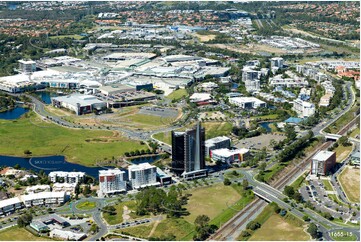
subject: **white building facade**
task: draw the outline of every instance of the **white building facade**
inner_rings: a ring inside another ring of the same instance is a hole
[[[156,166],[151,165],[148,163],[142,163],[138,165],[132,165],[128,167],[129,176],[129,180],[131,185],[133,189],[136,189],[149,186],[154,186],[159,185],[159,182],[157,182],[156,177],[157,173],[156,172]]]
[[[126,183],[124,175],[125,175],[125,172],[120,170],[120,169],[115,168],[117,169],[101,170],[99,172],[99,196],[102,197],[111,194],[118,193],[126,191],[127,187],[126,188]]]

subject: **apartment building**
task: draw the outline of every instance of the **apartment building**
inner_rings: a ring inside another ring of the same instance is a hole
[[[84,181],[85,177],[85,173],[83,172],[68,172],[60,171],[56,171],[54,172],[50,172],[48,176],[53,183],[63,180],[64,183],[81,183]]]
[[[156,186],[161,184],[157,181],[157,167],[149,164],[150,163],[142,163],[138,165],[132,165],[128,167],[129,178],[130,184],[133,189],[137,189],[149,186]]]
[[[125,171],[119,170],[121,169],[115,168],[117,169],[101,170],[99,172],[99,196],[102,197],[111,194],[123,192],[127,190],[126,183],[125,175]]]
[[[304,101],[298,98],[293,101],[293,110],[294,110],[298,113],[299,117],[304,118],[306,118],[312,116],[315,112],[315,105],[312,103]]]

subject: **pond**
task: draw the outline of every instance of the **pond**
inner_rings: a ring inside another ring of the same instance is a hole
[[[37,157],[26,158],[20,157],[4,156],[0,155],[0,166],[7,166],[14,167],[17,163],[21,167],[28,170],[32,170],[38,172],[42,170],[47,174],[53,171],[68,171],[66,172],[77,171],[84,172],[88,175],[98,179],[98,174],[99,170],[102,170],[113,167],[89,167],[77,164],[67,162],[64,156],[59,156]]]
[[[268,125],[275,123],[273,122],[263,122],[258,124],[260,125],[260,126],[266,129],[267,132],[271,132],[272,130],[270,126]]]
[[[29,109],[21,107],[16,107],[16,108],[9,110],[8,110],[4,112],[0,112],[0,119],[11,120],[20,118],[21,116],[29,111]]]

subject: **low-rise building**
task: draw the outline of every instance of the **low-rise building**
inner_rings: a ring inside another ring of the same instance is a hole
[[[49,231],[49,227],[45,224],[43,222],[36,220],[37,221],[33,221],[30,223],[30,227],[34,229],[36,232],[40,232],[40,233],[44,232]]]
[[[62,96],[51,98],[52,105],[56,107],[61,108],[62,107],[70,110],[75,112],[78,116],[79,115],[90,113],[94,111],[100,111],[107,108],[107,103],[103,101],[100,100],[94,96],[90,95],[76,94],[71,94],[73,95]]]
[[[88,236],[84,233],[75,233],[70,231],[66,231],[58,229],[53,229],[49,234],[50,237],[53,238],[64,240],[77,241],[81,240],[87,237]]]
[[[118,193],[126,191],[126,188],[125,171],[119,170],[121,169],[115,168],[117,169],[101,170],[99,172],[99,196],[102,197],[111,194]]]
[[[327,175],[329,174],[336,163],[336,153],[334,152],[329,151],[325,150],[321,150],[312,158],[311,171],[311,175],[317,175],[315,176],[323,175]]]
[[[211,94],[207,93],[193,93],[190,97],[190,101],[193,102],[197,103],[199,102],[203,102],[210,101],[211,99]]]
[[[48,185],[36,185],[34,186],[30,186],[26,188],[26,192],[30,194],[32,193],[45,192],[49,192],[50,190],[50,186]]]
[[[229,98],[229,102],[232,104],[236,105],[244,109],[256,109],[260,107],[267,107],[267,106],[266,102],[260,100],[254,97],[235,97],[233,98]]]
[[[225,136],[220,136],[218,137],[212,138],[205,141],[205,156],[208,157],[210,156],[210,153],[212,150],[224,148],[230,148],[231,146],[231,139]]]
[[[22,73],[31,73],[36,71],[36,62],[31,60],[21,60],[17,61],[19,62],[19,71]]]
[[[156,166],[151,165],[148,163],[142,163],[138,165],[132,165],[128,167],[130,185],[131,185],[133,189],[137,189],[149,186],[156,186],[161,184],[157,181],[156,175],[157,177]]]
[[[64,203],[66,199],[66,195],[65,192],[41,192],[39,193],[35,193],[21,196],[21,199],[24,203],[26,207],[38,206],[43,205],[51,205],[55,204],[59,205]]]
[[[80,183],[84,182],[85,177],[85,173],[83,172],[68,172],[60,171],[56,171],[54,172],[50,172],[48,176],[53,183],[58,182],[62,179],[64,183]]]
[[[218,149],[210,151],[210,156],[212,160],[216,161],[220,161],[224,163],[240,162],[244,161],[246,157],[249,152],[249,150],[244,148],[240,149],[236,149],[232,150],[233,149],[221,148],[223,149]]]
[[[4,215],[15,212],[18,209],[20,209],[24,207],[24,203],[17,197],[13,197],[15,198],[11,198],[3,200],[0,201],[0,215]]]
[[[52,187],[52,191],[55,192],[66,192],[68,194],[73,194],[75,191],[76,185],[78,184],[74,183],[54,183]]]
[[[164,172],[164,171],[157,167],[156,169],[157,177],[157,181],[162,185],[167,185],[172,183],[172,177]]]
[[[298,98],[293,101],[293,110],[295,110],[301,118],[306,118],[312,116],[315,112],[315,105],[312,103],[304,101]]]

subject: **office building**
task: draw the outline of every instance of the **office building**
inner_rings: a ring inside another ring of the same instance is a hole
[[[205,130],[201,126],[199,122],[193,129],[188,130],[184,132],[178,132],[172,131],[172,171],[178,175],[183,177],[187,179],[192,179],[207,176],[207,171],[205,168]]]
[[[229,102],[241,108],[246,109],[256,109],[260,107],[267,107],[267,106],[266,102],[260,100],[254,97],[236,97],[232,98],[229,98]]]
[[[208,157],[210,156],[211,149],[212,150],[224,148],[230,148],[231,146],[231,139],[225,136],[219,136],[205,141],[205,156]]]
[[[220,161],[224,163],[228,163],[229,164],[235,162],[240,162],[244,161],[249,152],[249,150],[244,148],[240,149],[235,149],[233,150],[225,148],[220,149],[213,150],[210,152],[210,156],[212,160],[216,161]]]
[[[133,189],[137,189],[149,186],[153,186],[160,185],[160,184],[157,180],[157,170],[156,166],[151,165],[148,163],[142,163],[138,165],[130,165],[128,168],[129,178],[130,184]]]
[[[329,151],[325,150],[321,150],[312,158],[311,171],[311,175],[317,175],[315,176],[323,175],[327,175],[329,174],[336,163],[336,153],[334,152]]]
[[[99,197],[103,197],[110,194],[118,193],[126,191],[126,186],[125,171],[121,171],[120,169],[116,168],[117,169],[101,170],[99,172]]]
[[[36,70],[36,62],[31,60],[20,60],[18,61],[19,63],[19,70],[20,72],[25,74],[35,72]]]
[[[68,172],[60,171],[56,171],[54,172],[50,172],[48,176],[53,183],[57,182],[72,183],[80,183],[84,182],[85,177],[85,173],[83,172]]]

